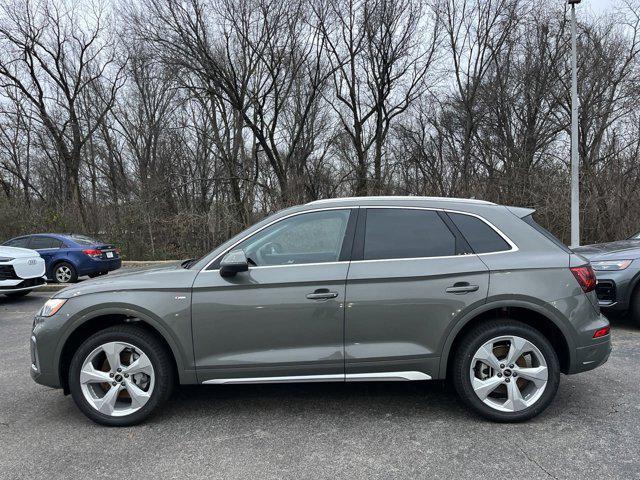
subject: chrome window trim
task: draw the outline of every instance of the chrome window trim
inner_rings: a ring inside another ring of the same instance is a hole
[[[227,253],[228,253],[239,244],[257,234],[268,227],[283,220],[302,214],[335,210],[351,210],[360,207],[356,206],[341,206],[337,207],[329,207],[306,210],[298,212],[294,212],[290,214],[274,220],[252,233],[247,235],[236,242],[227,249],[207,263],[199,272],[218,272],[219,269],[208,270],[209,266]],[[278,267],[297,266],[314,265],[308,262],[307,264],[298,264],[269,266],[262,266],[250,267],[251,269],[258,268],[269,268]],[[323,265],[333,263],[345,263],[343,262],[322,262],[320,263],[315,263],[315,265]]]
[[[234,247],[268,227],[276,223],[297,215],[322,211],[360,209],[400,209],[438,211],[461,214],[478,218],[486,224],[500,236],[512,248],[505,250],[476,254],[471,254],[402,258],[377,259],[367,260],[357,260],[313,263],[299,264],[264,266],[251,266],[250,270],[257,269],[291,267],[299,267],[351,263],[386,262],[393,261],[409,261],[433,259],[447,259],[464,257],[468,255],[473,255],[482,256],[518,252],[519,248],[508,236],[492,223],[480,215],[468,212],[453,209],[429,207],[393,205],[374,205],[356,206],[345,206],[321,208],[296,212],[277,219],[271,222],[252,233],[242,238],[209,262],[199,272],[219,272],[219,269],[208,270],[209,266],[227,253],[231,251]]]

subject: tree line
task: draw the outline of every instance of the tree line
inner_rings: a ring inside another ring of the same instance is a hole
[[[539,0],[140,0],[136,2],[75,2],[64,0],[9,0],[0,7],[0,238],[43,231],[78,232],[98,236],[121,245],[126,258],[176,258],[200,255],[262,217],[284,207],[326,197],[358,195],[426,195],[480,198],[505,204],[537,208],[537,220],[565,241],[569,241],[570,23],[566,4]],[[640,229],[640,98],[639,91],[640,7],[628,1],[607,16],[580,15],[578,34],[579,144],[583,243],[624,238]]]

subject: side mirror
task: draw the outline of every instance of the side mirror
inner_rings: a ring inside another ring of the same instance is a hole
[[[234,250],[225,255],[221,261],[219,273],[223,277],[232,277],[239,273],[248,271],[248,267],[249,267],[247,258],[243,250]]]

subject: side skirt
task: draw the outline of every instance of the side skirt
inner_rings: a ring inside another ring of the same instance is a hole
[[[259,377],[235,378],[212,379],[201,382],[204,384],[253,384],[276,383],[300,383],[323,382],[355,382],[378,381],[412,381],[431,380],[430,376],[422,372],[414,371],[403,371],[401,372],[389,372],[346,374],[315,375],[297,376]]]

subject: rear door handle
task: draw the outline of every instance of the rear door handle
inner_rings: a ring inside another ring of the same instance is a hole
[[[338,296],[338,292],[330,291],[327,289],[318,289],[311,293],[307,294],[305,298],[312,300],[322,300],[335,298]]]
[[[463,294],[477,291],[480,287],[477,285],[471,285],[467,282],[458,282],[451,286],[445,289],[446,293]]]

